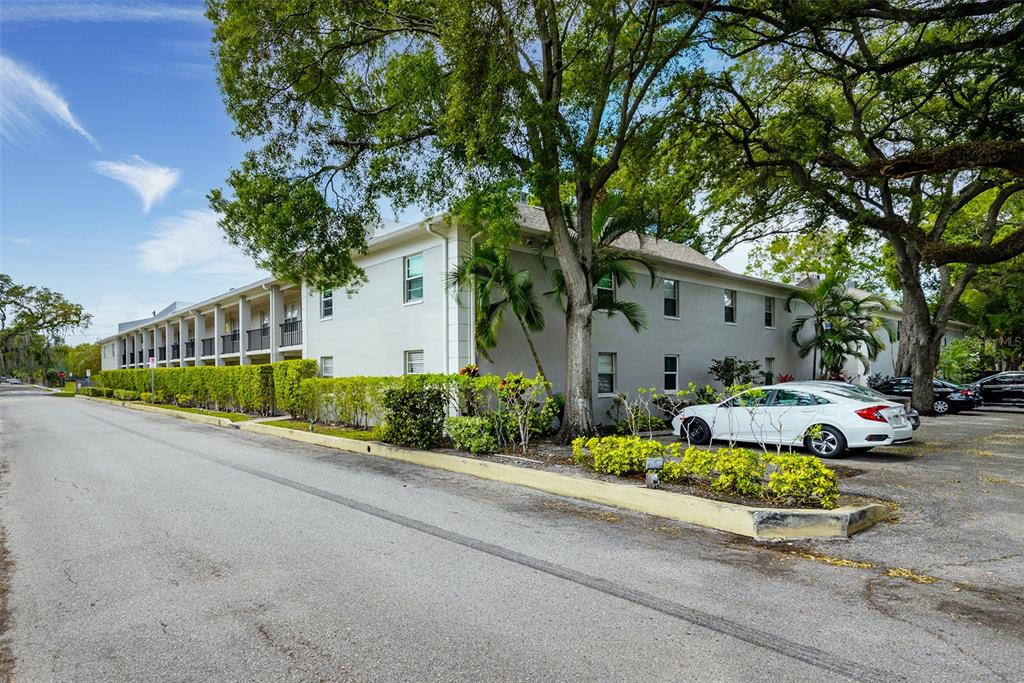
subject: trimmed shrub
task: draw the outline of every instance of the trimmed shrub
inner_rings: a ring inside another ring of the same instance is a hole
[[[64,382],[63,391],[66,393],[73,393],[71,394],[77,393],[78,389],[76,382],[71,382],[67,381]]]
[[[834,508],[839,496],[838,481],[835,472],[826,467],[816,458],[809,456],[780,454],[764,456],[764,460],[769,464],[770,473],[766,487],[767,495],[790,504],[819,504],[825,508]]]
[[[688,482],[705,484],[718,493],[757,498],[793,505],[806,505],[830,509],[835,507],[840,494],[836,474],[812,456],[787,454],[777,455],[741,448],[722,448],[715,451],[693,446],[681,454],[679,443],[666,447],[655,441],[632,437],[609,436],[601,438],[576,438],[572,444],[574,460],[599,472],[618,475],[642,473],[646,468],[646,458],[662,455],[675,459],[666,461],[658,475],[665,483]]]
[[[235,410],[255,414],[270,415],[274,404],[274,371],[272,366],[263,365],[215,366],[201,366],[174,368],[158,368],[152,371],[148,369],[131,369],[104,371],[98,375],[97,382],[107,389],[152,393],[154,402],[164,403],[169,401],[169,397],[190,396],[198,407],[211,408],[219,410]]]
[[[634,436],[608,436],[600,438],[577,438],[572,442],[574,458],[577,462],[589,464],[596,471],[607,474],[622,475],[642,473],[646,471],[646,458],[651,457],[662,457],[666,448],[659,442]]]
[[[283,413],[291,413],[298,408],[297,401],[301,399],[300,389],[302,380],[317,376],[317,362],[312,359],[299,359],[295,360],[280,361],[271,365],[273,373],[272,381],[273,385],[273,399],[275,411]]]
[[[142,402],[149,403],[153,402],[152,399],[154,395],[150,392],[140,392],[139,398]]]
[[[193,407],[195,403],[195,400],[193,396],[189,394],[178,394],[175,398],[175,405],[182,407]]]
[[[401,379],[390,377],[364,377],[318,378],[314,377],[301,380],[299,398],[294,402],[292,416],[312,422],[339,424],[364,429],[380,423],[383,417],[382,398],[385,389],[398,383]]]
[[[491,427],[487,419],[480,417],[465,416],[447,417],[444,423],[444,431],[456,448],[475,453],[483,453],[492,452],[497,446],[497,441],[491,431]]]
[[[380,431],[380,440],[397,445],[418,448],[431,448],[440,444],[443,438],[443,428],[448,394],[442,387],[429,383],[429,376],[406,376],[400,386],[390,387],[384,390],[382,397],[384,416]]]
[[[112,391],[113,398],[124,401],[134,401],[140,399],[140,393],[132,390],[117,389]]]

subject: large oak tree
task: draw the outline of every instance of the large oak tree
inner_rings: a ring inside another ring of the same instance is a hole
[[[695,139],[704,156],[709,200],[728,230],[770,229],[790,222],[816,229],[840,218],[851,232],[882,237],[892,246],[904,311],[899,371],[915,377],[913,403],[921,411],[930,410],[933,376],[946,327],[963,293],[983,265],[1005,261],[1024,251],[1024,3],[1004,1],[918,3],[868,0],[844,2],[740,2],[715,4],[715,48],[723,52],[728,69],[708,77],[715,93],[694,110],[687,92],[679,108],[680,138]]]
[[[657,1],[556,0],[278,0],[209,0],[220,84],[238,135],[256,145],[229,178],[230,194],[213,191],[210,203],[222,213],[225,233],[278,275],[326,287],[357,287],[364,276],[351,257],[366,246],[365,226],[379,222],[380,202],[446,209],[455,206],[487,207],[492,229],[507,228],[512,196],[527,190],[543,208],[566,289],[566,404],[561,439],[594,431],[591,398],[594,245],[590,239],[573,240],[571,227],[590,236],[595,202],[616,177],[625,156],[656,148],[667,133],[665,99],[690,71],[705,8]]]

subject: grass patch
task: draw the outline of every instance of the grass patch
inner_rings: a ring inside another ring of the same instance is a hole
[[[74,397],[76,394],[73,392],[66,392],[60,391],[62,392],[54,392],[50,395],[57,397]]]
[[[242,413],[209,410],[205,409],[177,406],[162,404],[145,404],[164,409],[198,414],[227,419],[233,422],[240,422],[252,419],[249,415]]]
[[[373,430],[367,430],[351,429],[340,427],[335,427],[319,424],[313,424],[310,431],[310,423],[302,421],[290,420],[280,420],[276,421],[267,421],[262,424],[276,427],[280,427],[307,432],[311,431],[315,433],[346,438],[363,441],[367,441],[374,440],[374,434]]]

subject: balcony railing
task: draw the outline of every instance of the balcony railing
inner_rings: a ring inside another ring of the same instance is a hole
[[[270,329],[268,325],[257,329],[247,331],[247,351],[265,350],[270,348]]]
[[[221,336],[222,340],[222,353],[239,353],[239,332],[235,331]]]
[[[281,325],[281,346],[293,346],[302,344],[301,329],[301,320],[284,321]]]
[[[214,342],[214,338],[206,338],[201,340],[201,350],[203,356],[211,356],[215,354]]]
[[[176,343],[171,345],[171,360],[175,360],[179,359],[180,345]]]
[[[185,357],[188,358],[194,357],[195,353],[195,341],[188,341],[185,345]]]
[[[161,346],[158,350],[158,361],[166,361],[167,357],[166,346]]]

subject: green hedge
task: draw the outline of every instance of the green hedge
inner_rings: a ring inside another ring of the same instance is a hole
[[[201,366],[174,368],[110,370],[99,374],[97,381],[102,387],[114,390],[125,390],[140,393],[151,393],[151,371],[155,394],[152,398],[161,403],[167,397],[188,396],[200,407],[262,415],[272,414],[274,407],[274,366],[265,365]]]
[[[300,359],[277,362],[272,365],[272,377],[275,407],[277,412],[294,414],[299,408],[300,390],[301,384],[304,379],[316,377],[317,371],[317,362],[312,359]]]
[[[93,386],[89,387],[84,387],[79,390],[79,393],[87,396],[98,397],[111,398],[113,394],[113,389],[106,387]]]
[[[385,389],[398,385],[402,378],[395,377],[369,377],[358,376],[338,378],[307,378],[302,380],[298,392],[298,398],[293,401],[291,413],[294,417],[312,422],[342,424],[357,428],[367,428],[380,424],[383,414],[382,399]]]

